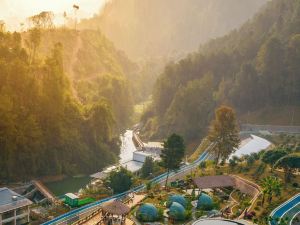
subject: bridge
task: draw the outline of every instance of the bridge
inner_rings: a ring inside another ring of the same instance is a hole
[[[101,204],[108,201],[116,199],[121,199],[125,197],[129,194],[131,193],[135,193],[141,191],[146,188],[144,184],[131,189],[131,190],[118,194],[112,196],[95,202],[76,209],[62,215],[58,216],[58,217],[44,223],[42,224],[45,225],[59,225],[72,224],[79,220],[80,220],[88,216],[96,211],[100,209]],[[171,178],[187,172],[192,170],[199,166],[200,163],[205,160],[209,157],[208,151],[215,145],[212,144],[198,157],[199,158],[190,164],[181,166],[180,170],[174,171],[169,173],[169,177]],[[167,174],[168,173],[164,173],[152,179],[151,182],[155,184],[160,183],[161,183],[166,180]]]
[[[144,145],[144,144],[141,140],[138,134],[134,131],[133,132],[132,140],[137,149],[141,149]]]
[[[300,132],[300,126],[289,126],[271,125],[267,125],[249,124],[241,124],[240,129],[241,127],[241,133],[249,133],[247,134],[259,133],[263,131],[267,131],[271,133],[275,133],[279,134],[281,133],[294,134],[299,134]]]
[[[37,180],[33,180],[32,183],[35,188],[36,189],[47,199],[52,203],[56,204],[58,201],[56,197],[46,186],[42,184],[43,183]]]

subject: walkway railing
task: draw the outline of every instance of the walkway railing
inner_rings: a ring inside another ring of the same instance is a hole
[[[71,211],[65,214],[58,216],[58,217],[44,223],[42,224],[45,225],[56,225],[71,224],[79,220],[85,215],[85,216],[89,213],[91,213],[99,208],[99,206],[105,202],[115,199],[119,199],[129,194],[129,193],[143,191],[141,190],[145,189],[145,185],[143,184],[125,192],[118,194],[112,196],[95,202],[79,208]],[[199,157],[199,158],[192,163],[188,165],[183,165],[179,170],[169,173],[169,177],[172,177],[185,171],[190,170],[196,167],[203,161],[207,159],[209,155],[208,152],[213,146],[212,143]],[[167,175],[167,172],[156,177],[151,180],[152,183],[160,183],[166,179]]]

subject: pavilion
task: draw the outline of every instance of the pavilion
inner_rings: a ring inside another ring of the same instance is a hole
[[[130,211],[130,207],[120,201],[116,200],[115,200],[103,204],[101,208],[102,208],[102,216],[101,221],[103,221],[103,223],[108,225],[115,224],[125,225],[126,217]]]

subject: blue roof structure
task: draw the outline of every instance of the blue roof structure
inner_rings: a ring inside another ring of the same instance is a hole
[[[169,209],[169,217],[175,220],[184,220],[185,218],[185,208],[180,204],[176,202],[173,202],[170,208]]]
[[[12,210],[18,208],[30,205],[32,204],[32,202],[26,198],[9,189],[5,187],[4,188],[0,188],[0,213],[1,213]]]
[[[144,222],[152,222],[157,220],[158,218],[158,211],[156,207],[152,204],[148,203],[144,203],[146,204],[141,205],[138,210],[137,209],[136,215],[138,219]]]
[[[212,198],[208,195],[202,192],[199,197],[198,199],[197,208],[201,208],[209,210],[213,208],[213,202]]]
[[[174,194],[176,195],[171,195],[168,199],[167,203],[167,207],[170,207],[174,201],[175,202],[176,202],[180,204],[185,208],[187,205],[187,200],[181,195]]]

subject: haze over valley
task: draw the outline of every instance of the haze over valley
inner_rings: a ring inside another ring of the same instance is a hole
[[[300,217],[300,34],[300,0],[294,0],[30,0],[0,0],[0,225],[35,224],[53,225],[64,224],[132,225],[142,223],[208,225],[212,220],[218,224],[223,223],[249,225],[299,225]]]

